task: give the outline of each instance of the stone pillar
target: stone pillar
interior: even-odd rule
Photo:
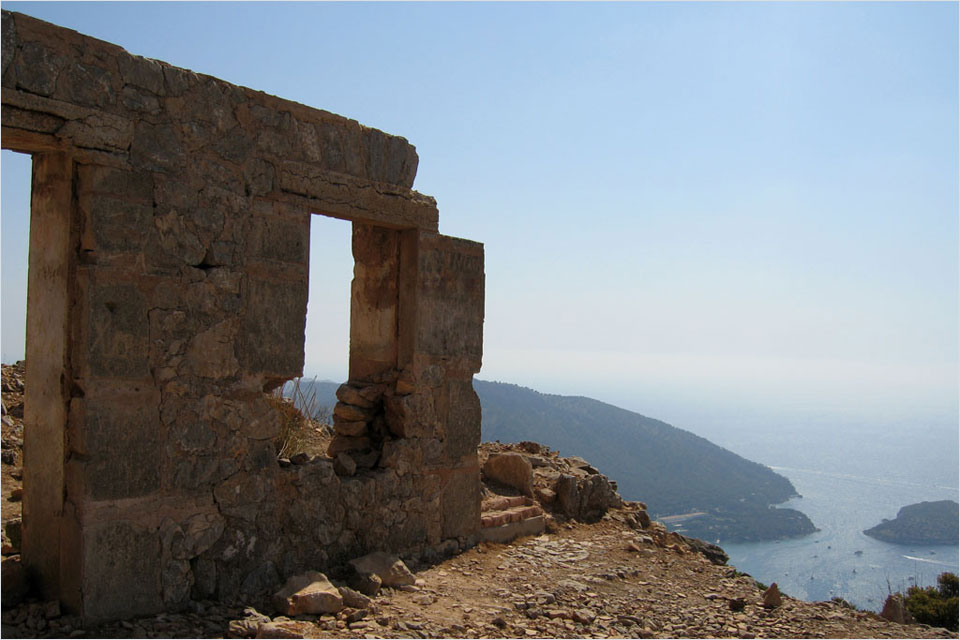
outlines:
[[[417,232],[416,308],[407,315],[416,345],[409,351],[410,365],[419,384],[420,392],[431,395],[438,447],[428,447],[423,459],[428,472],[437,474],[441,481],[441,538],[456,538],[465,543],[479,530],[480,506],[480,476],[477,457],[477,447],[480,441],[481,415],[479,400],[472,386],[472,376],[481,368],[484,307],[484,265],[482,244],[432,233]]]
[[[157,367],[152,354],[150,311],[159,305],[154,294],[174,278],[175,269],[157,264],[152,173],[78,163],[74,183],[79,240],[71,334],[72,394],[68,427],[64,530],[70,532],[70,540],[63,543],[63,557],[70,557],[70,584],[64,585],[63,597],[71,607],[93,621],[123,613],[148,613],[161,608],[158,527],[164,510],[161,504],[166,432],[160,418],[160,391],[154,377]]]
[[[246,232],[243,255],[237,256],[236,262],[243,263],[245,278],[240,287],[241,297],[245,299],[242,324],[239,328],[237,355],[242,373],[262,376],[267,390],[303,373],[306,316],[308,299],[310,214],[302,209],[266,200],[257,200],[252,211],[242,211],[241,220],[249,216],[243,228]],[[220,268],[208,272],[238,273],[235,265],[220,264]],[[229,321],[229,308],[222,308],[221,320]],[[234,372],[227,372],[216,377],[228,377]]]
[[[385,373],[396,368],[398,353],[398,301],[400,232],[392,229],[354,222],[352,241],[354,261],[354,276],[351,287],[351,298],[349,376],[351,381],[377,381]]]
[[[74,239],[70,229],[73,217],[72,186],[73,164],[71,158],[63,153],[34,154],[31,205],[26,344],[26,396],[24,422],[23,560],[26,566],[37,575],[45,598],[59,597],[61,519],[63,507],[66,424],[70,389],[69,335],[71,258]]]

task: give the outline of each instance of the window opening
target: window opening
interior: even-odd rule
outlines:
[[[352,227],[350,222],[314,214],[311,218],[309,269],[309,282],[304,351],[304,377],[286,382],[281,393],[309,421],[303,421],[297,413],[281,408],[284,421],[276,444],[278,458],[288,458],[302,452],[312,455],[326,455],[327,446],[333,436],[332,422],[337,389],[348,377],[350,326],[350,295],[354,261],[352,254]]]

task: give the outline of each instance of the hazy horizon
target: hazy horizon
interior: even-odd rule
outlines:
[[[411,140],[421,161],[414,188],[439,200],[440,232],[484,242],[486,253],[486,314],[482,379],[515,383],[549,393],[590,396],[706,435],[740,427],[798,429],[870,424],[955,432],[958,413],[958,12],[957,3],[624,3],[600,4],[425,3],[6,3],[2,5],[118,44],[131,51],[346,116]],[[305,373],[335,380],[346,378],[351,261],[348,223],[314,216]],[[30,163],[2,153],[2,361],[22,358]]]

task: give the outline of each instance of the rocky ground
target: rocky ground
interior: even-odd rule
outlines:
[[[2,416],[0,420],[0,461],[0,478],[2,484],[3,556],[10,555],[14,549],[11,540],[19,548],[19,526],[21,515],[22,469],[23,414],[24,366],[22,361],[14,365],[2,365]]]
[[[705,553],[717,560],[716,554],[665,532],[663,525],[640,523],[638,503],[623,503],[592,524],[564,520],[564,514],[555,512],[545,533],[506,544],[484,543],[431,566],[413,567],[416,583],[382,590],[373,600],[352,603],[334,615],[277,616],[261,601],[256,608],[195,601],[187,611],[121,621],[99,626],[84,626],[79,619],[62,611],[56,602],[27,601],[10,608],[15,599],[8,594],[8,568],[18,561],[17,544],[5,525],[2,637],[181,638],[266,637],[283,638],[394,638],[687,637],[896,638],[957,637],[947,630],[918,625],[903,625],[833,602],[809,603],[784,596],[779,606],[765,607],[761,584],[729,567],[712,563]],[[16,413],[18,375],[22,394],[22,371],[3,366],[3,524],[18,521],[22,425]],[[533,487],[542,505],[558,498],[543,493],[549,487],[542,481],[557,470],[583,469],[584,461],[559,458],[544,448],[528,443],[521,445],[485,444],[481,457],[513,450],[530,452],[538,469]],[[595,469],[587,468],[581,481],[597,475]]]

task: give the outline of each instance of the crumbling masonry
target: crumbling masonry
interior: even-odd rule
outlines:
[[[480,405],[470,382],[482,363],[483,245],[438,234],[436,201],[411,190],[419,158],[408,142],[335,115],[127,53],[119,47],[6,10],[2,15],[2,147],[33,154],[28,310],[23,560],[38,575],[45,593],[92,620],[173,609],[191,597],[231,599],[273,587],[295,571],[323,568],[377,548],[412,556],[471,543],[479,527],[480,490],[476,451],[480,435]],[[280,418],[263,393],[302,373],[311,213],[351,220],[355,266],[351,296],[350,387],[341,388],[334,453],[347,452],[360,469],[354,476],[338,476],[329,457],[281,468],[271,443]]]

